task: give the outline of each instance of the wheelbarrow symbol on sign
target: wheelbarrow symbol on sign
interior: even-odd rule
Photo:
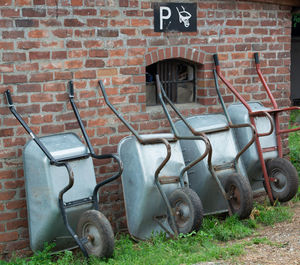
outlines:
[[[190,26],[189,19],[191,18],[191,14],[188,12],[184,10],[186,9],[182,6],[181,6],[183,10],[182,11],[178,11],[180,10],[176,7],[176,8],[178,12],[179,18],[179,22],[181,23],[183,22],[185,27],[189,27]]]

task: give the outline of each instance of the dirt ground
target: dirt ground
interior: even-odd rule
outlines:
[[[293,220],[275,224],[272,228],[271,226],[263,227],[257,230],[254,236],[240,240],[234,242],[237,243],[243,241],[251,240],[252,237],[263,237],[267,238],[272,242],[277,243],[270,245],[265,243],[261,244],[246,246],[244,255],[232,258],[232,260],[221,261],[215,262],[199,263],[199,265],[236,265],[245,264],[249,265],[258,264],[262,265],[266,264],[279,265],[293,265],[295,264],[300,265],[300,202],[294,204],[289,204],[294,213]]]

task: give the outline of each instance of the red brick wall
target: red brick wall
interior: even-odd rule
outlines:
[[[212,54],[218,52],[225,75],[240,92],[249,100],[266,100],[266,95],[263,91],[254,70],[253,52],[260,52],[262,70],[270,87],[280,106],[289,106],[290,78],[290,35],[291,17],[290,8],[276,5],[235,1],[198,1],[198,33],[154,33],[153,28],[153,12],[150,1],[112,0],[2,0],[0,4],[0,59],[0,93],[10,88],[18,111],[22,114],[31,127],[39,136],[70,131],[80,133],[69,104],[66,89],[67,80],[74,80],[75,98],[94,146],[99,153],[115,152],[118,141],[129,133],[107,108],[97,88],[97,80],[104,80],[110,99],[136,128],[142,133],[168,130],[168,125],[160,108],[150,108],[145,106],[145,67],[151,63],[161,59],[176,57],[182,57],[199,63],[197,77],[197,104],[185,105],[181,107],[186,115],[219,111],[211,70],[213,66]],[[13,251],[29,249],[22,157],[22,150],[29,137],[8,110],[4,96],[0,96],[0,253],[4,255]],[[101,198],[103,210],[113,224],[115,231],[119,231],[126,227],[122,194],[120,180],[105,188]],[[96,163],[96,172],[101,180],[116,170],[116,165]],[[230,103],[234,98],[227,91],[226,102]],[[288,118],[284,117],[285,126]]]

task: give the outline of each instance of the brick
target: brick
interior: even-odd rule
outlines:
[[[22,227],[25,228],[27,228],[28,225],[27,220],[22,219],[20,220],[14,220],[6,223],[6,226],[8,231],[11,230],[15,230]]]
[[[103,58],[108,57],[108,51],[103,49],[100,49],[96,50],[91,50],[89,51],[89,55],[90,57],[94,57]]]
[[[45,17],[46,15],[46,11],[45,9],[35,8],[23,8],[22,11],[22,16],[25,17]]]
[[[52,59],[66,59],[67,57],[67,52],[65,51],[53,51],[52,54]]]
[[[139,67],[128,67],[126,68],[121,68],[120,70],[120,74],[127,75],[131,75],[140,73],[139,72]]]
[[[8,52],[7,53],[3,53],[2,60],[8,62],[25,61],[26,59],[26,54],[24,53],[10,52],[12,53]]]
[[[10,201],[6,203],[6,208],[10,210],[13,209],[18,209],[26,207],[26,201],[24,200],[16,200],[14,201]]]
[[[100,16],[102,17],[106,17],[110,18],[120,16],[120,11],[116,9],[101,9],[100,12]]]
[[[94,70],[84,70],[86,71],[81,71],[75,72],[75,78],[78,79],[91,79],[96,78],[96,71]]]
[[[106,76],[113,76],[118,74],[118,70],[115,68],[105,68],[103,69],[99,69],[97,72],[97,76],[101,76],[99,77]]]
[[[82,46],[81,41],[76,41],[70,40],[69,42],[68,40],[66,44],[67,48],[81,48]]]
[[[30,81],[31,82],[42,82],[49,81],[53,80],[53,73],[49,73],[51,72],[47,73],[43,73],[31,74]]]
[[[42,107],[42,111],[47,112],[61,112],[63,109],[63,104],[59,103],[53,103],[51,104],[47,104]]]
[[[13,65],[9,64],[4,64],[0,65],[0,72],[5,73],[9,72],[13,72],[14,70],[14,69]]]
[[[100,59],[95,59],[93,60],[89,59],[91,60],[86,60],[85,67],[90,68],[98,68],[103,67],[105,66],[105,62],[104,61]]]
[[[27,76],[25,75],[3,75],[3,83],[6,84],[11,84],[22,83],[26,83],[27,81]]]
[[[1,10],[1,16],[4,17],[19,17],[20,15],[20,10],[14,9],[3,9],[5,10]]]
[[[85,24],[80,21],[77,19],[65,19],[64,22],[64,26],[67,27],[81,27],[85,25]]]
[[[20,113],[24,114],[39,113],[40,111],[40,105],[36,104],[32,104],[28,106],[20,106],[16,109],[19,110]]]
[[[91,38],[95,36],[95,34],[96,30],[94,29],[91,29],[87,30],[75,30],[75,35],[76,37],[87,38]]]
[[[7,129],[0,129],[0,137],[4,137],[13,136],[14,134],[13,129],[11,128]]]
[[[56,20],[57,19],[48,19],[46,20],[40,20],[41,25],[43,25],[47,27],[58,27],[62,26],[62,23],[61,22]]]
[[[107,27],[108,23],[109,22],[105,19],[88,19],[87,22],[87,26],[90,27]]]
[[[48,92],[60,92],[58,91],[62,92],[66,91],[66,87],[65,83],[60,83],[62,82],[58,83],[57,82],[53,83],[45,83],[43,86],[43,91]]]
[[[45,0],[33,0],[33,4],[36,5],[45,5]]]
[[[15,5],[18,6],[26,6],[30,5],[32,1],[30,0],[15,0]]]
[[[129,0],[119,0],[119,6],[122,7],[128,7],[129,5]]]
[[[93,40],[89,40],[84,42],[84,46],[87,48],[92,48],[103,47],[104,43],[103,41]]]
[[[154,130],[159,128],[159,122],[157,121],[149,121],[146,123],[142,123],[140,126],[140,130]]]
[[[21,41],[23,42],[18,42],[18,44],[17,44],[19,49],[29,50],[30,49],[39,48],[40,46],[40,42],[34,41]]]
[[[13,241],[18,239],[18,232],[15,231],[13,232],[0,233],[0,242],[6,242]]]
[[[0,6],[11,6],[12,4],[12,0],[3,0],[0,2]]]
[[[2,34],[2,38],[5,39],[13,39],[24,38],[24,31],[20,31],[14,30],[12,31],[3,31]]]
[[[72,37],[73,34],[73,30],[71,29],[56,29],[58,30],[54,30],[53,29],[52,34],[55,36],[59,38],[65,38]]]
[[[47,30],[35,30],[28,32],[28,36],[31,38],[46,38],[50,35],[49,34]]]
[[[15,196],[16,192],[17,191],[1,191],[0,194],[0,200],[3,201],[10,200]]]
[[[55,77],[54,75],[55,80],[71,80],[73,76],[71,72],[56,72],[54,73]]]
[[[39,84],[19,84],[17,87],[17,92],[20,93],[36,92],[40,92],[41,90],[41,85]]]
[[[32,60],[37,60],[50,59],[50,52],[29,52],[29,59]]]
[[[118,30],[114,30],[98,29],[97,32],[97,36],[100,37],[117,37],[119,36],[119,32]]]
[[[0,28],[9,28],[13,27],[13,21],[9,19],[0,19]]]
[[[10,170],[1,170],[0,173],[0,179],[11,179],[15,178],[15,172],[14,172]]]
[[[53,116],[50,114],[46,115],[40,115],[32,116],[30,117],[30,121],[32,124],[36,124],[51,123],[53,122]]]
[[[31,95],[30,100],[31,98],[31,102],[52,102],[53,100],[53,95],[51,94],[39,93],[41,94],[35,94]]]
[[[16,156],[16,152],[14,151],[4,150],[0,150],[0,158],[15,158]],[[18,125],[17,123],[13,125]],[[5,122],[4,123],[5,125]]]
[[[130,39],[128,40],[127,41],[127,45],[130,46],[146,46],[146,40],[144,39]]]
[[[77,16],[96,16],[97,14],[97,10],[95,9],[77,9],[73,11],[73,14]]]
[[[131,26],[136,27],[150,26],[151,22],[150,24],[150,20],[146,19],[131,19]]]
[[[39,26],[39,22],[37,20],[29,19],[19,19],[15,20],[16,27],[37,27]]]
[[[15,212],[11,212],[7,213],[0,213],[0,221],[9,220],[13,219],[17,217],[17,213]]]
[[[88,120],[88,122],[87,126],[89,127],[93,127],[102,126],[106,125],[107,121],[108,120],[101,118],[99,118],[95,120]]]
[[[6,246],[5,250],[10,252],[20,250],[22,250],[22,252],[24,255],[28,255],[28,256],[32,254],[29,250],[29,252],[24,251],[24,249],[28,248],[29,244],[29,240],[20,239],[17,241],[9,242],[9,244],[6,244]]]
[[[14,43],[12,42],[1,42],[0,40],[0,50],[13,50],[14,48]]]
[[[42,134],[43,133],[47,134],[62,133],[64,130],[64,125],[60,125],[54,124],[56,125],[45,125],[41,127]]]
[[[116,77],[112,77],[112,83],[113,85],[117,85],[130,84],[131,82],[131,77],[122,77],[118,76]]]
[[[14,138],[12,139],[6,139],[4,143],[4,146],[7,147],[12,147],[19,146],[23,147],[26,143],[26,139],[22,138]]]
[[[71,5],[74,6],[82,6],[83,4],[83,0],[71,0]]]

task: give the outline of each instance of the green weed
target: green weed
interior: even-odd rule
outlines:
[[[290,156],[290,160],[297,170],[298,172],[299,177],[300,175],[300,131],[295,131],[297,132],[290,133],[289,136],[289,142]],[[295,110],[291,112],[290,119],[290,128],[294,128],[300,126],[300,112],[299,110]],[[293,197],[293,202],[295,202],[300,201],[300,188],[299,186],[298,191],[298,192],[294,198]],[[299,178],[299,182],[300,184],[300,180]]]
[[[194,264],[203,261],[234,259],[235,256],[241,255],[244,251],[245,246],[256,244],[273,244],[267,238],[254,238],[248,241],[243,241],[239,243],[223,243],[236,239],[241,239],[253,234],[260,223],[264,225],[272,225],[275,223],[290,219],[292,215],[288,208],[280,205],[273,207],[267,205],[255,204],[255,211],[256,213],[254,219],[240,220],[234,215],[223,220],[211,216],[204,218],[202,230],[185,235],[180,235],[178,239],[169,239],[164,233],[153,237],[147,241],[142,241],[137,243],[132,240],[129,235],[120,235],[115,244],[114,258],[107,259],[91,258],[89,264],[94,265],[105,265],[120,264],[124,265],[141,264],[149,265],[186,264]],[[65,251],[55,255],[50,254],[53,245],[45,245],[45,249],[28,258],[21,258],[15,257],[8,263],[2,264],[26,265],[24,264],[34,265],[43,264],[47,265],[58,264],[63,265],[76,264],[88,264],[79,250],[78,252]]]
[[[273,226],[276,222],[277,223],[285,221],[290,220],[293,214],[291,212],[288,206],[282,206],[278,203],[277,202],[277,206],[270,206],[258,204],[255,205],[255,209],[258,213],[256,219],[259,222],[265,225]]]

